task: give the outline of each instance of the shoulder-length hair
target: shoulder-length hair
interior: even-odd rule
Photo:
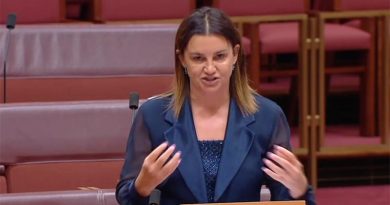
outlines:
[[[190,91],[190,80],[188,76],[185,72],[180,60],[180,55],[184,55],[184,52],[192,36],[197,35],[212,35],[223,36],[230,44],[232,48],[236,45],[240,45],[237,61],[231,76],[229,88],[230,96],[235,99],[241,111],[244,115],[253,114],[259,109],[255,99],[256,92],[249,86],[246,70],[246,64],[240,35],[230,18],[222,11],[218,9],[209,7],[202,7],[194,12],[193,14],[183,20],[178,29],[175,40],[175,79],[172,90],[164,96],[171,95],[171,100],[170,107],[178,118],[182,109],[184,102]]]

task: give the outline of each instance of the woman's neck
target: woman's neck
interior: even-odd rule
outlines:
[[[210,94],[206,94],[198,92],[191,92],[190,94],[191,102],[192,106],[196,106],[197,107],[202,109],[200,110],[205,110],[214,111],[218,110],[224,107],[228,107],[230,103],[230,97],[229,93],[230,92],[214,94],[216,93]]]

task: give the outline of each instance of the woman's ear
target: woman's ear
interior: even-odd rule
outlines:
[[[184,56],[182,55],[185,55],[178,50],[176,50],[176,54],[178,57],[182,66],[182,67],[186,67],[186,62],[185,64]]]
[[[238,44],[236,44],[233,49],[234,63],[234,65],[237,61],[240,50],[240,45]]]

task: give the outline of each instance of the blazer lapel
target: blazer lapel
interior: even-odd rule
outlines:
[[[203,203],[207,203],[207,197],[205,181],[203,171],[203,167],[202,163],[195,130],[190,103],[186,100],[184,104],[183,110],[178,119],[176,120],[172,111],[168,111],[165,116],[165,120],[171,123],[172,127],[165,131],[164,135],[168,142],[176,145],[177,150],[181,151],[182,161],[178,168],[187,186],[191,191],[194,195],[198,202]]]
[[[225,140],[218,172],[215,191],[215,195],[214,200],[218,201],[240,167],[246,156],[253,142],[254,137],[254,133],[247,126],[255,120],[253,115],[243,116],[238,106],[234,100],[232,100],[229,111],[229,116],[227,129],[225,137]]]

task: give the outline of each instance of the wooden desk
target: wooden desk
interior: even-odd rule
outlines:
[[[229,203],[221,203],[203,204],[204,205],[304,205],[306,204],[305,201],[300,200],[298,201],[276,201],[258,202],[247,202]],[[185,205],[196,205],[194,204],[182,204]]]

